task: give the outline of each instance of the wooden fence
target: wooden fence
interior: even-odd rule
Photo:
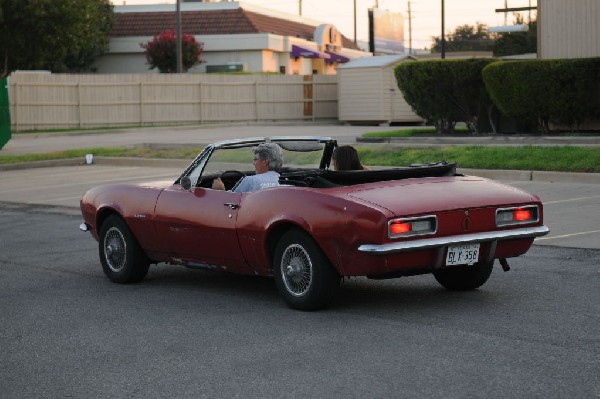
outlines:
[[[9,95],[12,131],[125,126],[140,126],[235,121],[270,121],[338,119],[337,77],[329,75],[300,76],[296,75],[224,75],[202,74],[130,74],[90,75],[17,72],[9,77]]]

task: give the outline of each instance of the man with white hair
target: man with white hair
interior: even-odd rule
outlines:
[[[283,158],[281,148],[276,143],[263,143],[253,148],[254,159],[253,163],[255,170],[255,175],[250,176],[246,176],[231,190],[234,192],[248,192],[279,185],[279,171],[283,164]],[[225,190],[224,184],[220,178],[213,180],[212,189]]]

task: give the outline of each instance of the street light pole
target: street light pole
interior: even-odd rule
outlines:
[[[441,58],[445,60],[445,0],[441,0],[441,31],[442,29],[441,36]]]
[[[182,73],[183,70],[182,65],[182,44],[181,21],[181,17],[180,0],[177,0],[176,3],[176,60],[177,58],[176,71],[178,73]]]

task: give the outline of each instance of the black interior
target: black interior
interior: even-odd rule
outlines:
[[[337,171],[322,169],[283,168],[280,172],[280,184],[302,187],[327,188],[384,181],[424,177],[431,177],[452,176],[456,174],[456,163],[439,162],[434,164],[417,165],[406,167],[372,170],[348,171]],[[220,177],[229,191],[243,176],[254,175],[255,171],[226,171],[203,176],[197,186],[209,188],[215,178]]]

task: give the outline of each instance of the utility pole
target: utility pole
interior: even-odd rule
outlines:
[[[299,0],[299,16],[302,16],[302,0]]]
[[[442,29],[441,36],[441,58],[445,60],[445,7],[445,0],[441,0],[441,31]]]
[[[412,1],[408,0],[408,19],[409,27],[408,31],[409,35],[409,55],[413,54],[412,53],[412,19],[411,6],[411,2]]]
[[[357,45],[357,9],[356,0],[354,0],[354,44]]]
[[[176,56],[177,60],[176,69],[177,73],[182,73],[183,70],[182,65],[182,45],[181,22],[181,17],[180,0],[177,0],[176,3]]]

